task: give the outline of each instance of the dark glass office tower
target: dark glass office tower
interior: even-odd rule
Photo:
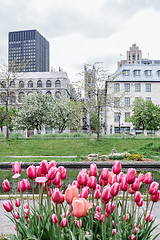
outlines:
[[[14,65],[14,69],[15,69],[19,72],[49,72],[49,42],[36,30],[28,30],[24,31],[21,31],[9,32],[9,38],[8,57],[9,69],[12,70]]]

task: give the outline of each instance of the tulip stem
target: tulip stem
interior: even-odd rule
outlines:
[[[147,183],[146,194],[147,199],[146,202],[146,214],[147,214],[149,202],[148,195],[148,187],[149,187]]]
[[[121,210],[121,217],[123,213],[124,203],[125,195],[125,191],[123,191],[122,203]]]
[[[34,187],[33,178],[32,180],[32,190],[33,200],[33,204],[35,210],[35,205],[34,192]]]
[[[128,196],[130,185],[129,183],[126,195],[125,206],[125,212],[124,210],[125,214],[125,223],[126,221],[126,214],[127,204]]]

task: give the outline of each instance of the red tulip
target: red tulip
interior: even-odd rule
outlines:
[[[136,176],[136,170],[132,168],[128,169],[126,176],[126,182],[129,184],[131,184],[135,182]]]
[[[152,195],[156,195],[158,191],[159,187],[159,184],[158,183],[154,181],[155,182],[152,182],[149,189],[149,193]]]
[[[97,206],[96,209],[97,212],[100,212],[100,206]]]
[[[101,190],[97,189],[95,191],[95,199],[100,199],[101,195],[100,191]]]
[[[147,184],[151,184],[152,182],[152,174],[149,172],[148,171],[145,175],[144,182]]]
[[[110,194],[111,188],[109,186],[105,186],[102,193],[102,201],[108,203],[109,201],[112,197],[111,192]]]
[[[3,202],[3,206],[4,208],[7,212],[11,212],[13,209],[13,207],[11,203],[9,202],[11,201],[6,200]]]
[[[60,184],[61,180],[61,174],[58,170],[53,180],[53,184],[56,186],[58,186]]]
[[[81,198],[83,198],[87,199],[89,194],[90,189],[88,188],[90,187],[86,187],[82,188],[80,195]],[[78,197],[78,196],[77,195],[77,197]]]
[[[42,160],[40,165],[41,173],[42,174],[46,175],[48,172],[48,168],[49,168],[47,160]]]
[[[15,201],[15,205],[16,207],[20,207],[21,204],[20,199],[16,199]]]
[[[47,176],[49,180],[53,180],[56,175],[57,171],[57,168],[55,167],[51,167],[48,172],[48,175]]]
[[[96,188],[96,177],[92,176],[88,179],[88,187],[95,190]]]
[[[90,167],[89,175],[92,176],[97,177],[97,168],[96,164],[91,164]]]
[[[139,179],[137,178],[136,177],[135,181],[131,186],[134,191],[138,191],[140,187]]]
[[[158,202],[160,197],[160,191],[158,189],[158,192],[154,195],[151,196],[152,203],[153,202]]]
[[[127,191],[128,187],[128,183],[126,181],[126,177],[123,177],[120,184],[120,189],[123,191]]]
[[[2,184],[3,190],[5,192],[9,192],[10,190],[10,184],[7,178],[6,180],[4,180]]]
[[[119,190],[119,185],[116,181],[111,187],[111,188],[110,192],[112,196],[116,196],[118,194]]]
[[[115,235],[116,231],[116,229],[112,229],[112,236]]]
[[[109,176],[109,172],[107,168],[103,168],[101,174],[101,179],[105,181],[108,180]]]
[[[114,174],[118,175],[121,171],[121,165],[120,161],[115,161],[113,165],[113,168],[112,169]]]
[[[108,179],[104,181],[104,179],[103,181],[100,174],[99,181],[99,185],[102,186],[102,185],[105,186],[108,184]]]
[[[29,179],[35,179],[36,177],[36,167],[32,165],[28,167],[27,170],[27,175]]]
[[[19,162],[17,161],[15,162],[14,162],[12,167],[13,169],[14,174],[18,173],[19,175],[21,172],[21,167]]]
[[[60,225],[62,226],[60,227],[66,227],[67,225],[67,218],[63,218],[61,221]]]
[[[58,170],[61,174],[61,179],[64,180],[66,179],[67,174],[67,170],[62,166],[61,165],[58,169]]]
[[[141,198],[139,202],[136,203],[138,207],[141,207],[143,204],[143,199]]]
[[[136,237],[133,233],[130,237],[130,240],[135,240],[136,238]]]
[[[135,196],[135,202],[139,202],[141,199],[141,193],[138,191],[136,191]]]
[[[57,215],[56,214],[52,214],[51,219],[53,223],[57,223],[58,221]]]
[[[77,181],[79,185],[84,186],[86,186],[88,182],[89,177],[88,176],[88,175],[80,172],[77,177]]]

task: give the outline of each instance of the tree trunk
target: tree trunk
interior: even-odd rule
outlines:
[[[100,136],[100,128],[99,124],[100,120],[100,105],[98,101],[97,117],[97,139],[99,142]]]
[[[6,138],[8,141],[9,137],[9,116],[8,112],[9,98],[9,94],[7,89],[6,98]]]

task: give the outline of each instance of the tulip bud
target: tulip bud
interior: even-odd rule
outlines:
[[[125,177],[125,176],[123,172],[120,172],[117,177],[118,177],[117,180],[118,183],[121,183],[123,177]]]
[[[97,212],[100,212],[100,206],[97,206],[96,209]]]
[[[119,190],[119,185],[116,181],[111,187],[111,188],[110,192],[112,196],[116,196],[118,194]]]
[[[52,200],[53,202],[58,204],[61,200],[61,194],[58,188],[57,188],[55,189],[54,190],[52,196]]]
[[[138,191],[136,191],[135,196],[135,202],[139,202],[141,199],[141,193]]]
[[[128,169],[126,176],[126,182],[129,184],[131,184],[135,182],[136,176],[136,170],[132,168]]]
[[[116,175],[115,174],[111,177],[110,183],[111,187],[116,181]]]
[[[100,199],[101,195],[100,191],[101,190],[97,189],[95,191],[95,199]]]
[[[19,162],[17,161],[15,162],[14,162],[12,167],[13,169],[14,174],[18,173],[19,175],[21,172],[21,167]]]
[[[6,180],[4,180],[2,184],[3,190],[5,192],[9,192],[10,190],[10,184],[7,178]]]
[[[24,217],[27,218],[29,217],[29,209],[25,208],[24,211]]]
[[[136,236],[138,229],[137,227],[136,227],[135,226],[133,231]]]
[[[51,219],[53,223],[57,223],[58,221],[57,215],[56,214],[52,214]]]
[[[28,179],[23,179],[22,181],[25,186],[26,187],[24,187],[26,191],[29,191],[30,187],[30,184]]]
[[[91,176],[88,181],[88,187],[92,189],[96,189],[96,177],[92,176]]]
[[[60,227],[66,227],[67,225],[67,218],[63,218],[61,221],[60,225],[62,226]]]
[[[79,226],[79,221],[77,220],[75,220],[75,224],[78,228]],[[82,227],[82,220],[80,218],[80,227]]]
[[[56,175],[57,171],[57,168],[55,167],[51,167],[48,172],[48,178],[49,180],[53,180]]]
[[[141,207],[143,204],[143,199],[141,198],[139,202],[136,203],[138,207]]]
[[[67,170],[62,166],[61,165],[58,169],[58,170],[61,174],[61,179],[64,180],[66,179],[67,174]]]
[[[128,187],[128,183],[126,181],[126,177],[123,177],[120,184],[120,189],[123,191],[127,191]]]
[[[16,207],[20,207],[21,204],[20,199],[16,199],[15,201],[15,205]]]
[[[13,207],[11,203],[9,202],[11,201],[6,200],[3,202],[3,206],[4,208],[7,212],[11,212],[13,209]]]
[[[26,202],[23,206],[24,209],[29,209],[29,207],[27,203]]]
[[[107,187],[104,187],[102,194],[102,201],[108,203],[106,202],[110,202],[109,201],[112,197],[111,192],[110,194],[111,188],[109,186],[105,186]]]
[[[61,180],[61,173],[57,171],[57,172],[53,180],[53,184],[56,186],[58,186],[60,184]]]
[[[102,185],[105,186],[108,184],[108,180],[102,180],[101,176],[100,174],[99,181],[99,185],[102,186]]]
[[[42,160],[40,165],[41,173],[42,174],[46,175],[48,172],[48,168],[49,168],[47,160]]]
[[[144,174],[140,173],[137,178],[138,178],[139,182],[143,182],[144,180]]]
[[[116,229],[112,229],[112,236],[115,235],[116,231]]]
[[[109,176],[109,172],[107,168],[103,168],[101,174],[101,179],[105,181],[108,180]]]
[[[88,188],[90,187],[86,187],[82,188],[80,195],[81,198],[83,198],[87,199],[89,194],[90,189]]]
[[[15,212],[15,218],[18,219],[19,219],[19,213],[17,212]]]
[[[27,170],[27,175],[29,179],[35,179],[36,177],[36,167],[32,165],[28,167]]]
[[[105,210],[108,214],[113,213],[113,212],[116,207],[114,203],[112,205],[110,201],[106,206],[106,209]],[[112,209],[111,207],[112,206]]]
[[[136,237],[133,233],[130,237],[130,240],[135,240],[136,238]]]
[[[77,179],[77,183],[82,186],[86,186],[88,181],[88,175],[86,174],[84,174],[80,172],[78,175]]]
[[[147,185],[152,183],[152,174],[149,172],[148,171],[145,175],[144,181],[146,185],[147,183]]]
[[[121,165],[120,161],[115,161],[113,165],[113,168],[112,169],[114,174],[118,175],[121,171]]]
[[[126,214],[126,220],[127,222],[129,218],[129,214]],[[125,220],[125,216],[123,216],[123,220]]]
[[[156,195],[158,191],[159,187],[159,184],[158,183],[154,181],[155,182],[152,182],[149,189],[149,193],[152,195]]]
[[[49,162],[49,164],[48,171],[51,167],[55,167],[56,169],[56,161],[52,160]]]
[[[92,176],[97,177],[97,168],[96,164],[91,164],[90,167],[89,175]]]
[[[160,191],[158,189],[158,192],[154,195],[151,196],[152,203],[153,202],[158,202],[160,197]]]
[[[140,184],[138,178],[136,178],[135,181],[131,186],[134,191],[138,191],[140,186]]]
[[[148,222],[148,221],[151,222],[153,218],[153,215],[149,213],[151,212],[149,211],[148,210],[146,216],[145,221]]]

